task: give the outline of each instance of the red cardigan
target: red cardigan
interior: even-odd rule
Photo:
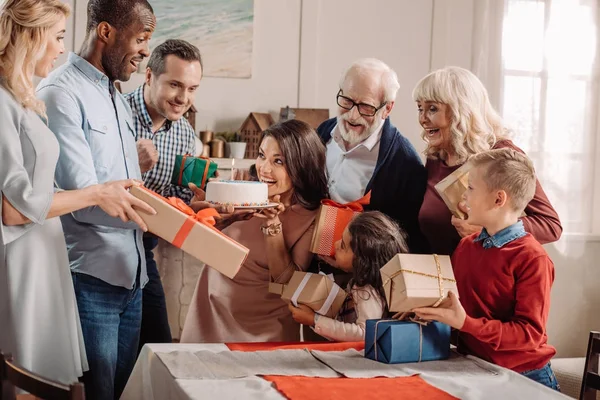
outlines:
[[[485,250],[481,242],[473,242],[479,234],[474,234],[463,239],[452,256],[452,262],[460,298],[467,315],[464,325],[459,334],[458,346],[460,351],[471,354],[498,365],[520,372],[542,368],[556,353],[555,348],[547,344],[546,324],[549,312],[551,287],[554,279],[554,265],[543,248],[530,234],[510,242],[500,248],[493,247]]]
[[[439,182],[460,167],[460,165],[448,167],[440,160],[427,159],[426,166],[428,177],[426,190],[419,214],[419,224],[421,231],[428,240],[431,252],[438,254],[451,255],[461,239],[451,222],[451,213],[434,187]],[[525,209],[527,216],[522,218],[525,230],[530,233],[542,244],[553,242],[559,239],[562,232],[562,227],[558,215],[551,204],[538,181],[536,181],[536,191],[534,197]],[[509,140],[504,140],[497,143],[493,148],[511,148],[523,153],[523,151],[517,147]]]

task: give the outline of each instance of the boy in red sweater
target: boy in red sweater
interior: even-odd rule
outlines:
[[[546,324],[549,312],[551,287],[554,279],[554,266],[544,249],[530,234],[526,233],[519,218],[536,191],[536,179],[533,164],[526,156],[511,149],[505,148],[477,154],[468,161],[473,165],[469,175],[469,186],[463,198],[468,210],[468,223],[484,226],[480,233],[463,238],[452,256],[452,262],[460,299],[453,293],[437,308],[420,308],[413,310],[420,318],[439,321],[459,330],[459,350],[513,370],[554,389],[560,390],[549,362],[557,351],[547,343]]]

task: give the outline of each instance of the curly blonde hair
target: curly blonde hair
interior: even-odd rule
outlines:
[[[463,163],[472,155],[489,150],[499,141],[507,138],[509,134],[500,116],[491,105],[487,91],[480,80],[471,72],[463,68],[451,66],[432,72],[420,80],[413,91],[413,100],[423,102],[433,102],[447,105],[449,109],[451,141],[450,145],[459,162]],[[428,145],[424,153],[428,158],[437,159],[446,159],[448,155],[448,147]],[[426,131],[422,130],[421,138],[426,141]]]
[[[62,17],[67,18],[71,12],[69,6],[58,0],[6,0],[0,8],[0,84],[25,108],[30,109],[45,117],[45,104],[36,98],[33,80],[36,63],[45,55],[50,28],[59,22]]]

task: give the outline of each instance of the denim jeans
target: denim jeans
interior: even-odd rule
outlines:
[[[143,239],[143,243],[145,251],[148,281],[143,289],[142,310],[142,318],[139,348],[140,350],[145,343],[171,343],[172,339],[168,319],[165,295],[161,280],[154,257],[153,251],[158,244],[158,238],[151,234],[145,233]]]
[[[551,364],[549,363],[543,367],[539,369],[527,371],[521,373],[522,375],[550,388],[555,390],[560,391],[560,388],[557,381],[554,373],[551,368]]]
[[[139,288],[139,277],[131,290],[122,287],[114,286],[89,275],[78,273],[72,273],[72,277],[78,306],[87,356],[90,370],[84,374],[83,381],[85,385],[86,399],[110,400],[119,398],[131,373],[137,357],[141,320],[142,292]]]

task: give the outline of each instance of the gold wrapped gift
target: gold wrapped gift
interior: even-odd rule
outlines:
[[[406,254],[397,254],[380,270],[385,294],[390,312],[407,312],[419,307],[437,307],[447,296],[449,289],[458,295],[457,289],[449,256]]]
[[[464,193],[468,187],[468,174],[471,167],[470,163],[467,162],[459,168],[435,185],[435,188],[453,215],[461,219],[466,219],[466,214],[459,209],[458,205],[461,200]]]

